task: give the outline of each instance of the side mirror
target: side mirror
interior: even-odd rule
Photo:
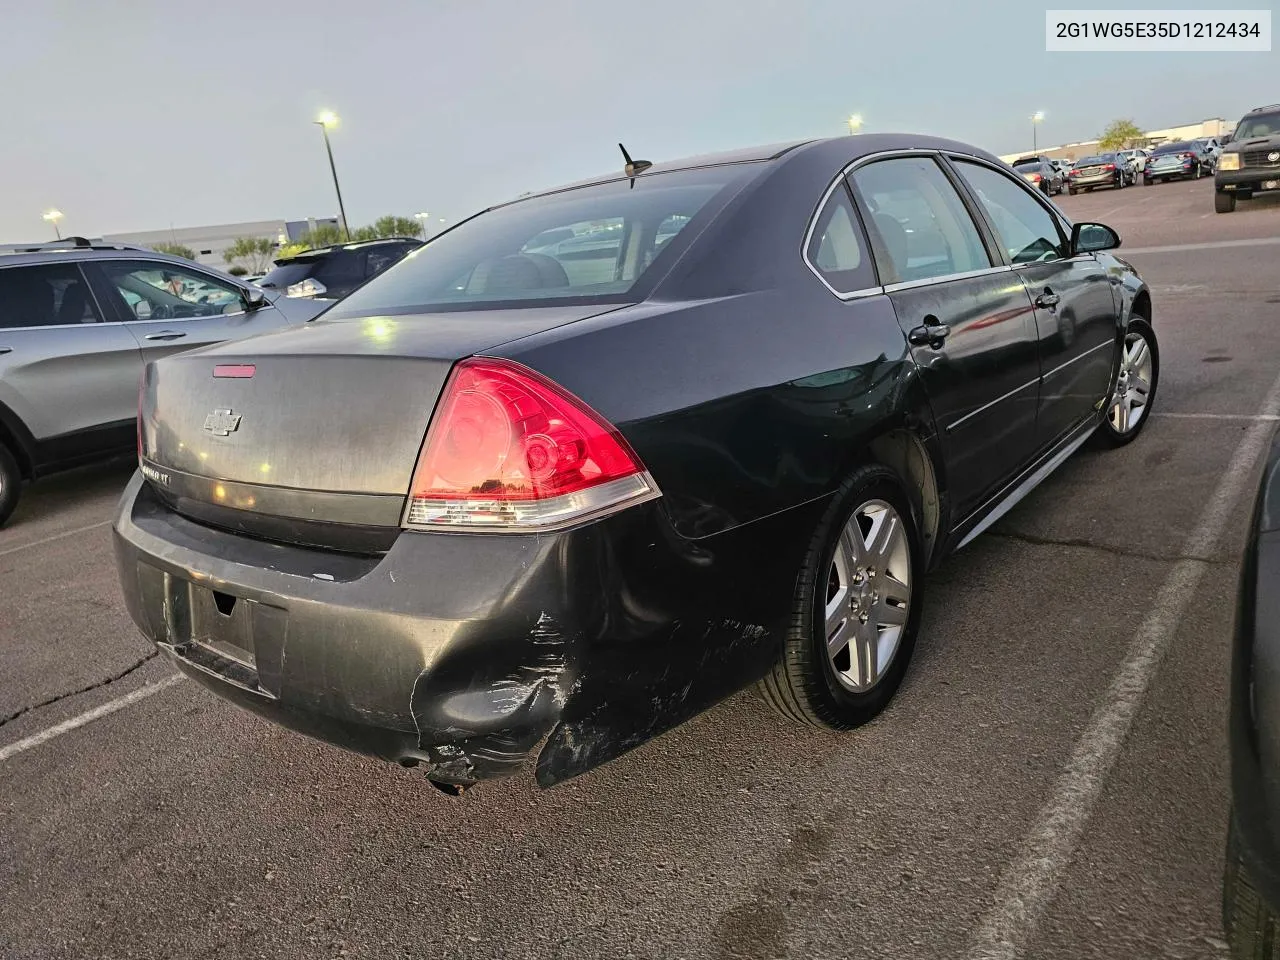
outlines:
[[[1220,145],[1224,146],[1229,143],[1233,141],[1233,134],[1229,133],[1221,137],[1219,141]]]
[[[152,306],[148,301],[143,299],[138,301],[133,307],[133,311],[137,319],[142,320],[149,320],[152,314]]]
[[[245,307],[246,312],[253,312],[262,308],[266,303],[265,293],[261,289],[251,288],[246,290],[244,295]]]
[[[1071,240],[1071,250],[1073,255],[1114,249],[1120,247],[1121,240],[1117,232],[1107,226],[1097,223],[1075,223],[1072,229]]]

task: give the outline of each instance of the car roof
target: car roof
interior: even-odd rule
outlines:
[[[277,265],[285,264],[302,259],[312,258],[346,249],[360,249],[381,244],[402,243],[408,243],[421,244],[425,242],[421,238],[407,237],[386,237],[367,240],[352,241],[307,249],[290,256],[278,258],[272,261]]]
[[[82,238],[73,237],[49,243],[0,245],[0,267],[92,260],[136,259],[153,260],[177,266],[196,267],[217,273],[222,271],[186,259],[139,246],[125,244],[93,243]]]
[[[995,163],[1001,162],[992,153],[962,142],[924,135],[900,133],[881,133],[784,142],[655,162],[635,175],[635,180],[677,171],[732,164],[773,164],[800,153],[821,152],[829,153],[833,159],[850,163],[869,155],[900,150],[935,150],[957,152],[979,157]],[[615,172],[528,193],[516,199],[491,206],[491,210],[532,199],[590,186],[625,180],[629,178],[620,162]]]

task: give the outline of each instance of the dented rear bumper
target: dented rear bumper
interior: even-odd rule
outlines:
[[[797,512],[815,512],[819,503],[704,540],[681,540],[657,503],[644,504],[577,529],[537,535],[404,532],[382,556],[359,556],[256,540],[193,522],[164,505],[138,473],[125,490],[114,526],[115,551],[128,610],[143,634],[169,654],[180,669],[221,696],[292,729],[386,760],[423,763],[438,782],[467,783],[512,772],[537,757],[537,779],[545,786],[585,771],[670,728],[762,675],[776,655],[805,538],[795,533],[813,529]]]

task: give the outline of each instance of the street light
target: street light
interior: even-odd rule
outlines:
[[[847,121],[849,127],[849,131],[851,135],[858,133],[863,123],[863,117],[859,114],[851,114]]]
[[[345,237],[349,242],[350,234],[341,194],[333,156],[327,130],[331,126],[336,126],[338,118],[332,111],[324,110],[314,122],[321,127],[338,202],[341,222]]]
[[[56,209],[51,209],[42,215],[42,219],[53,224],[57,239],[61,239],[60,229],[57,222],[64,216],[62,212]]]
[[[1045,115],[1043,111],[1036,111],[1031,117],[1033,128],[1033,153],[1038,153],[1037,134],[1037,125],[1043,120]]]

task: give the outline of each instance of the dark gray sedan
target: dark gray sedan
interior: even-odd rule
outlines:
[[[115,517],[115,546],[127,606],[138,627],[187,673],[223,696],[292,728],[425,770],[434,784],[453,790],[533,765],[540,784],[554,784],[623,753],[748,685],[797,722],[844,731],[877,717],[902,683],[918,633],[926,572],[989,527],[1088,440],[1120,446],[1139,437],[1156,397],[1160,362],[1151,295],[1104,224],[1075,224],[995,157],[962,143],[915,136],[872,135],[766,147],[660,165],[625,158],[617,173],[495,207],[442,234],[299,330],[165,359],[147,367],[140,400],[140,464]]]

